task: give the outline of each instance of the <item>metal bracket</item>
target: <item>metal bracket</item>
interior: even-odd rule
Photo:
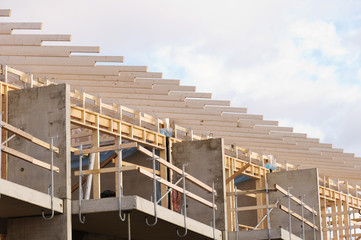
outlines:
[[[179,233],[179,229],[177,229],[177,235],[182,238],[183,236],[184,238],[187,234],[187,210],[186,197],[185,180],[185,166],[189,164],[183,164],[182,169],[183,187],[183,206],[184,224],[184,233],[182,234]]]
[[[118,140],[117,143],[118,149],[117,147],[118,161],[118,198],[119,212],[118,214],[121,221],[125,221],[126,220],[126,216],[124,212],[124,214],[122,214],[122,199],[123,195],[122,178],[122,173],[121,169],[122,163],[122,156],[121,156],[122,151],[120,148],[120,140]]]
[[[44,210],[42,210],[42,216],[44,220],[49,220],[53,219],[54,215],[54,207],[53,203],[54,197],[54,173],[53,169],[54,163],[54,138],[57,138],[58,136],[54,137],[51,137],[51,149],[50,147],[51,155],[51,183],[50,187],[51,197],[51,216],[47,218],[45,215]]]
[[[156,178],[155,159],[156,161],[155,154],[155,149],[154,147],[152,153],[153,169],[153,193],[154,211],[154,218],[155,218],[154,222],[150,224],[147,217],[145,217],[146,224],[149,226],[155,226],[157,223],[157,206],[156,193],[156,189],[157,185]]]
[[[85,216],[82,216],[81,212],[82,200],[83,196],[82,187],[82,164],[83,156],[82,145],[80,145],[79,165],[79,189],[78,187],[79,193],[79,201],[78,199],[79,205],[79,220],[83,225],[85,222]]]

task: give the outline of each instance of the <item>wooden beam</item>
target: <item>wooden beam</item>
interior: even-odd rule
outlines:
[[[186,190],[186,195],[191,198],[211,208],[213,207],[213,203],[198,196]],[[183,188],[180,187],[165,180],[159,177],[156,177],[156,180],[161,183],[181,193],[184,193]],[[141,168],[139,168],[138,171],[144,175],[148,177],[153,179],[153,174]],[[215,207],[217,207],[216,204]]]
[[[283,195],[288,196],[288,192],[284,189],[278,185],[276,184],[275,183],[274,188],[278,191],[283,194]],[[291,194],[289,194],[291,200],[292,200],[298,204],[301,205],[302,203],[302,201],[296,197]],[[312,210],[314,209],[310,207],[304,203],[303,204],[304,208],[312,213],[312,212],[316,215],[318,214],[316,210]]]
[[[1,23],[0,24],[0,34],[11,34],[14,29],[23,30],[41,30],[43,25],[41,24],[43,23],[25,22],[3,22]]]
[[[247,211],[254,210],[263,209],[267,208],[267,205],[254,205],[256,206],[251,206],[239,207],[238,206],[237,211],[241,212],[242,211]],[[269,204],[268,208],[277,208],[278,204]],[[229,210],[234,211],[235,211],[235,208],[232,208]]]
[[[148,67],[142,66],[101,66],[103,65],[89,67],[85,66],[46,66],[20,65],[16,67],[22,71],[26,72],[30,72],[34,74],[62,74],[93,75],[111,75],[118,76],[120,72],[146,72]],[[1,45],[0,48],[1,50]]]
[[[266,189],[253,189],[251,190],[237,190],[237,196],[241,195],[254,194],[262,194],[267,192],[267,191]],[[233,192],[227,192],[226,196],[235,196],[235,193]],[[278,189],[271,188],[269,189],[268,190],[268,192],[276,192],[277,190]]]
[[[15,34],[11,35],[0,35],[0,45],[5,46],[39,46],[41,45],[43,41],[71,41],[71,35],[57,34]]]
[[[1,124],[3,128],[12,133],[22,137],[34,143],[35,144],[50,150],[51,149],[51,145],[39,139],[34,137],[30,134],[15,127],[5,122],[1,121]],[[54,152],[59,153],[59,148],[53,146]]]
[[[302,221],[302,216],[301,216],[293,211],[288,209],[288,208],[282,205],[279,205],[279,208],[283,211],[287,213],[289,213],[294,217],[299,220]],[[316,228],[314,229],[318,230],[318,227],[311,222],[304,218],[304,223],[311,227],[312,228]]]
[[[32,157],[20,152],[8,147],[2,145],[1,150],[2,151],[13,156],[21,159],[48,170],[51,170],[51,165],[49,164]],[[53,171],[59,173],[59,168],[55,166],[53,166]]]
[[[75,55],[77,56],[63,57],[50,57],[28,56],[0,56],[0,61],[12,67],[16,67],[19,65],[26,65],[49,66],[83,66],[94,67],[97,62],[123,62],[124,57],[120,56],[81,56]],[[47,79],[51,79],[53,77],[47,76]],[[39,77],[34,73],[35,78]],[[0,36],[0,42],[1,40],[1,35]],[[97,79],[100,80],[99,76]],[[11,36],[13,35],[8,35]]]
[[[99,47],[93,47],[71,46],[0,46],[0,56],[34,56],[65,57],[69,57],[72,52],[81,53],[99,53],[100,50]]]
[[[197,185],[205,190],[209,192],[213,192],[212,188],[207,185],[194,177],[186,173],[186,179]],[[181,175],[183,174],[183,171],[177,167],[173,165],[165,160],[157,156],[156,155],[156,160],[163,165],[167,167]],[[149,157],[153,157],[153,153],[143,147],[138,145],[138,150],[143,153],[149,156]]]
[[[0,17],[10,17],[11,15],[11,10],[9,9],[0,9]]]
[[[227,178],[226,183],[227,184],[231,181],[238,176],[242,174],[242,172],[244,172],[249,166],[250,168],[250,165],[252,164],[248,163],[241,168],[235,173],[231,176],[232,177]]]
[[[81,150],[84,155],[86,154],[102,152],[109,151],[113,151],[118,149],[118,146],[116,145],[111,145],[113,146],[109,146],[94,148]],[[133,142],[131,143],[125,143],[120,145],[120,149],[125,149],[130,148],[137,147],[137,143]],[[78,150],[74,152],[74,155],[78,155],[80,154],[80,150]]]
[[[113,173],[118,172],[118,168],[116,167],[111,167],[109,168],[103,168],[91,170],[82,170],[82,175],[98,174],[107,173]],[[139,168],[136,166],[123,166],[125,167],[121,167],[121,171],[125,171],[136,170]],[[79,176],[79,171],[75,171],[74,174],[75,176]]]

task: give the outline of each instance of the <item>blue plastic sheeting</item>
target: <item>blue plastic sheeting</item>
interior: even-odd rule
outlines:
[[[234,182],[235,184],[243,182],[252,179],[246,176],[241,175],[237,177],[234,180]],[[277,168],[276,166],[271,164],[267,163],[265,167],[266,168],[271,170],[272,171],[276,170]]]
[[[244,176],[241,175],[237,177],[234,179],[234,184],[237,184],[251,179],[251,178]]]
[[[161,128],[160,131],[160,133],[168,137],[172,137],[172,130],[173,132],[172,128],[166,129],[168,128]]]
[[[267,163],[265,167],[268,169],[271,169],[269,170],[275,171],[277,168],[278,167],[269,163]]]
[[[129,148],[127,149],[123,149],[122,152],[123,159],[128,157],[138,151],[137,148]],[[72,169],[75,168],[79,168],[79,155],[74,155],[72,152],[71,157],[71,165]],[[107,159],[113,154],[116,152],[114,151],[109,151],[105,152],[100,152],[100,163],[104,162]],[[87,167],[89,163],[89,158],[88,156],[84,156],[82,162],[82,164],[83,168]]]

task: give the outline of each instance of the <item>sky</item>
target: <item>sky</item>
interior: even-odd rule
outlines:
[[[361,1],[341,0],[316,1],[306,0],[265,0],[253,1],[225,0],[221,1],[205,0],[101,0],[68,0],[56,1],[34,0],[1,0],[0,7],[13,9],[11,21],[31,21],[44,23],[43,32],[72,34],[72,45],[87,45],[100,46],[102,55],[125,55],[125,64],[149,66],[148,71],[163,72],[164,78],[181,80],[181,85],[196,85],[199,92],[212,92],[215,99],[231,100],[234,107],[247,107],[250,114],[262,114],[266,120],[278,120],[281,126],[294,127],[295,132],[307,133],[311,137],[320,138],[322,142],[331,143],[336,147],[361,157]]]

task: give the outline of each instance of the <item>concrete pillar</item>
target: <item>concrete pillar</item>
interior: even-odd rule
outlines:
[[[267,175],[269,188],[273,188],[275,183],[287,191],[288,187],[290,187],[290,193],[299,198],[304,198],[304,203],[311,207],[314,207],[318,214],[315,218],[315,223],[320,230],[316,232],[316,239],[322,239],[322,233],[320,223],[321,222],[320,215],[320,201],[319,192],[318,169],[303,169],[305,170],[300,170],[281,172],[272,172]],[[282,227],[284,229],[288,230],[288,214],[279,209],[275,209],[270,213],[271,227],[274,228]],[[278,192],[270,192],[270,204],[274,204],[279,199],[279,203],[288,208],[288,198]],[[294,235],[301,237],[302,229],[302,225],[300,220],[298,220],[291,216],[291,228]],[[305,224],[305,239],[313,239],[313,229]],[[301,206],[293,201],[291,199],[291,210],[301,215]],[[304,212],[304,216],[308,221],[312,222],[312,213],[306,210]]]
[[[44,87],[17,90],[9,92],[9,123],[19,128],[23,127],[25,131],[42,140],[50,143],[51,137],[58,136],[54,141],[54,145],[59,148],[59,154],[54,154],[54,165],[60,168],[60,173],[55,173],[54,178],[54,196],[64,200],[64,214],[59,215],[55,215],[51,221],[45,221],[41,216],[41,212],[39,212],[39,216],[9,219],[7,231],[9,240],[15,239],[19,240],[26,239],[71,239],[71,195],[70,191],[71,187],[70,174],[71,170],[70,159],[70,90],[68,85],[61,84]],[[47,170],[13,157],[9,157],[8,180],[36,190],[46,193],[51,182],[51,173]],[[22,138],[17,137],[9,142],[9,146],[14,149],[29,155],[50,164],[51,152]]]
[[[187,164],[185,171],[189,174],[195,177],[209,186],[212,186],[213,181],[215,184],[215,190],[217,191],[216,204],[218,208],[216,212],[216,228],[223,231],[227,230],[226,205],[225,204],[226,194],[225,179],[224,156],[223,139],[208,139],[206,140],[182,142],[173,144],[172,153],[173,164],[182,169],[182,164]],[[192,199],[187,198],[187,203],[188,207],[187,216],[194,219],[209,225],[212,220],[212,209]],[[187,180],[186,189],[195,194],[212,202],[212,194],[205,191]],[[172,181],[175,181],[180,177],[174,176]]]

